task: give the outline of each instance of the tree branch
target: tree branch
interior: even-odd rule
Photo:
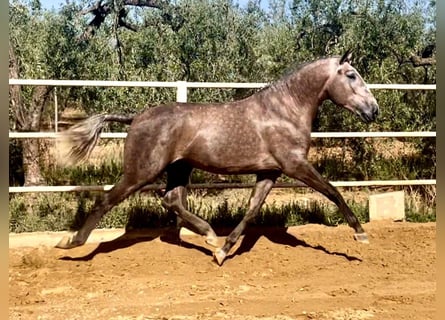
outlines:
[[[410,58],[408,59],[405,58],[400,55],[394,48],[390,47],[389,48],[398,61],[399,67],[405,64],[412,64],[413,67],[425,67],[433,65],[437,64],[436,63],[436,58],[433,56],[434,52],[430,50],[429,46],[428,46],[419,54],[412,54]]]
[[[87,40],[91,38],[95,34],[96,30],[100,28],[103,23],[108,15],[112,13],[112,7],[109,0],[99,0],[93,5],[85,9],[80,12],[81,15],[92,14],[93,16],[92,20],[88,24],[86,29],[80,38],[82,40]],[[168,2],[161,0],[123,0],[122,2],[123,6],[148,7],[154,8],[162,10],[166,9],[168,5]],[[121,9],[118,14],[119,16],[119,26],[126,28],[132,31],[137,31],[138,29],[137,25],[132,24],[125,20],[127,13],[126,9]]]
[[[130,23],[125,20],[126,16],[127,18],[128,11],[124,8],[123,8],[119,11],[118,20],[118,26],[127,28],[128,29],[132,31],[137,32],[139,28],[137,26]]]
[[[421,56],[413,55],[412,55],[409,60],[409,62],[411,62],[414,67],[430,66],[436,64],[436,60],[435,57],[422,58]]]
[[[154,8],[163,9],[164,8],[166,4],[165,1],[159,0],[125,0],[123,1],[124,5],[138,6],[141,7],[150,7]]]

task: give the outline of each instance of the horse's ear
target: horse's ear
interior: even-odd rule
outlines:
[[[352,49],[351,51],[350,49],[346,51],[343,55],[340,60],[340,65],[344,63],[344,62],[351,63],[352,61]]]

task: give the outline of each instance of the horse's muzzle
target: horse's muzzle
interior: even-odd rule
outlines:
[[[357,112],[357,113],[362,120],[363,122],[368,123],[375,121],[379,113],[379,107],[377,103],[373,103],[371,104],[366,106],[366,107],[358,109]]]

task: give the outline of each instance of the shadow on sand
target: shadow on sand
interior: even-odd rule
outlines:
[[[113,240],[101,242],[92,252],[84,256],[77,257],[65,256],[59,258],[60,260],[81,261],[87,261],[91,260],[98,254],[111,252],[117,250],[127,248],[138,243],[151,241],[158,238],[162,241],[174,245],[193,250],[197,250],[208,256],[212,257],[213,253],[209,248],[186,241],[188,237],[184,236],[180,240],[178,230],[171,228],[163,229],[131,230]],[[251,227],[246,230],[239,247],[232,254],[228,255],[226,261],[248,252],[253,248],[258,240],[263,236],[274,243],[294,247],[300,246],[322,251],[327,254],[343,257],[349,261],[363,261],[360,258],[340,252],[331,251],[320,245],[315,246],[297,238],[288,232],[288,228],[284,227],[263,228],[259,227]],[[216,230],[219,236],[227,236],[230,231],[224,230]]]
[[[299,246],[321,251],[327,254],[343,257],[349,261],[362,261],[362,259],[341,252],[331,251],[320,245],[315,246],[297,238],[289,232],[287,227],[275,227],[273,228],[252,228],[246,229],[245,234],[238,249],[234,253],[229,255],[226,260],[232,259],[249,251],[254,247],[259,238],[263,236],[273,243],[295,247]]]

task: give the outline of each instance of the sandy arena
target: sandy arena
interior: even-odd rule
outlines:
[[[65,251],[51,247],[60,239],[61,234],[43,237],[37,234],[10,236],[9,263],[9,319],[120,319],[194,320],[198,319],[271,320],[309,319],[332,320],[374,319],[378,320],[435,319],[436,293],[436,223],[373,222],[363,225],[370,236],[370,245],[359,244],[352,239],[353,230],[346,226],[332,227],[310,225],[279,229],[250,229],[221,268],[212,261],[212,250],[201,237],[183,233],[181,245],[155,231],[120,236],[119,232],[97,231],[85,246]]]

